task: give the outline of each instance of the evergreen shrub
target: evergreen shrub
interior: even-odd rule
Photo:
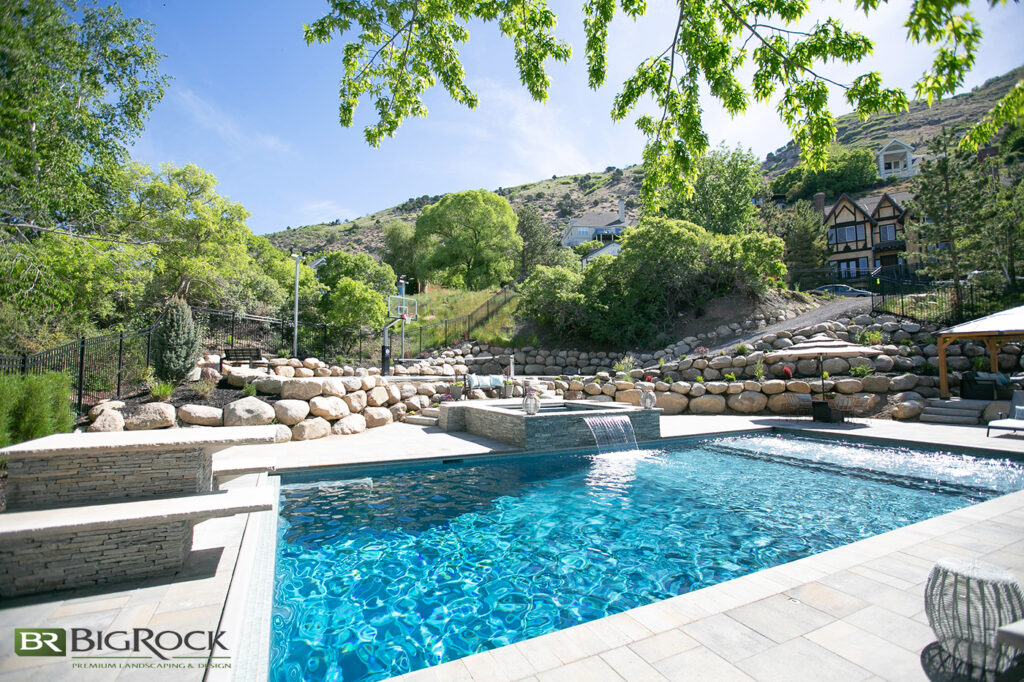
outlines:
[[[195,323],[190,308],[186,302],[178,297],[174,297],[168,304],[167,310],[154,335],[154,344],[155,352],[153,360],[154,373],[159,380],[177,383],[185,379],[194,366],[201,352],[201,330]]]
[[[71,379],[66,375],[55,371],[39,375],[0,375],[0,447],[6,446],[53,434],[71,432],[74,422],[71,407]]]

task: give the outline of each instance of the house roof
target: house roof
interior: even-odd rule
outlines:
[[[602,246],[592,250],[582,258],[587,259],[601,255],[601,252],[614,248],[617,249],[621,249],[621,242],[615,241],[606,243]]]
[[[1012,336],[1024,334],[1024,305],[1001,311],[991,315],[973,320],[941,330],[937,335],[969,335],[973,334],[998,336],[1003,335]]]
[[[897,146],[901,147],[906,150],[914,151],[914,147],[895,138],[894,138],[881,148],[876,154],[877,155],[884,153],[890,150],[890,147]]]
[[[635,221],[627,217],[624,222],[619,220],[619,216],[617,212],[595,212],[586,212],[583,216],[570,220],[569,227],[596,227],[627,226],[635,224]]]
[[[915,197],[911,192],[901,191],[879,194],[855,200],[844,192],[833,205],[824,207],[825,215],[822,222],[827,222],[834,212],[844,199],[848,200],[853,206],[869,217],[869,220],[873,223],[877,222],[874,214],[882,200],[887,197],[894,203],[899,210],[901,215],[905,213],[907,209],[906,204]]]

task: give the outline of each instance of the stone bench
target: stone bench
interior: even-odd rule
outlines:
[[[176,429],[154,431],[58,434],[22,443],[0,450],[0,456],[8,459],[7,499],[9,511],[72,506],[210,492],[212,488],[212,453],[238,445],[270,444],[276,442],[277,428],[272,425],[264,426]]]
[[[243,513],[272,510],[274,502],[274,489],[268,487],[232,490],[220,493],[111,504],[0,514],[0,598],[173,574],[181,568],[191,549],[193,526],[201,521]]]

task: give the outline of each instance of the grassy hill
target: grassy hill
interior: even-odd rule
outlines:
[[[886,113],[875,115],[862,122],[854,113],[837,118],[837,143],[851,148],[865,148],[875,151],[895,137],[914,146],[933,138],[942,128],[963,129],[976,122],[1024,76],[1024,66],[989,80],[971,91],[941,101],[930,107],[924,102],[911,102],[908,111],[896,114]],[[761,168],[772,178],[795,166],[799,159],[799,149],[792,140],[768,156]]]
[[[909,111],[896,114],[880,114],[862,122],[853,113],[837,119],[837,143],[856,148],[877,149],[894,137],[915,146],[934,136],[943,127],[964,127],[975,122],[1024,75],[1024,66],[991,80],[973,90],[942,101],[931,107],[919,102],[911,103]],[[496,188],[496,192],[506,197],[514,207],[529,203],[538,208],[554,232],[560,234],[569,219],[590,211],[616,211],[619,198],[626,200],[627,214],[635,218],[639,216],[638,199],[643,176],[643,167],[633,166],[622,169],[610,167],[601,172],[561,176],[508,188]],[[424,206],[438,201],[441,196],[421,196],[355,220],[290,228],[267,236],[272,243],[285,250],[298,249],[305,251],[340,250],[378,254],[383,247],[382,226],[393,219],[414,223]],[[795,166],[799,159],[799,148],[791,141],[768,156],[762,167],[770,178]]]

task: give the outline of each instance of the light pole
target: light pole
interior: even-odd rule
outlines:
[[[398,295],[404,299],[405,297],[406,289],[406,280],[404,275],[398,277],[399,278],[397,283]],[[401,334],[401,358],[405,358],[405,320],[403,315]],[[404,300],[401,305],[405,305]]]
[[[291,255],[295,260],[295,278],[294,301],[293,338],[293,357],[297,357],[298,318],[299,298],[298,300],[299,288],[299,267],[302,256],[302,252],[298,253],[293,252]]]

